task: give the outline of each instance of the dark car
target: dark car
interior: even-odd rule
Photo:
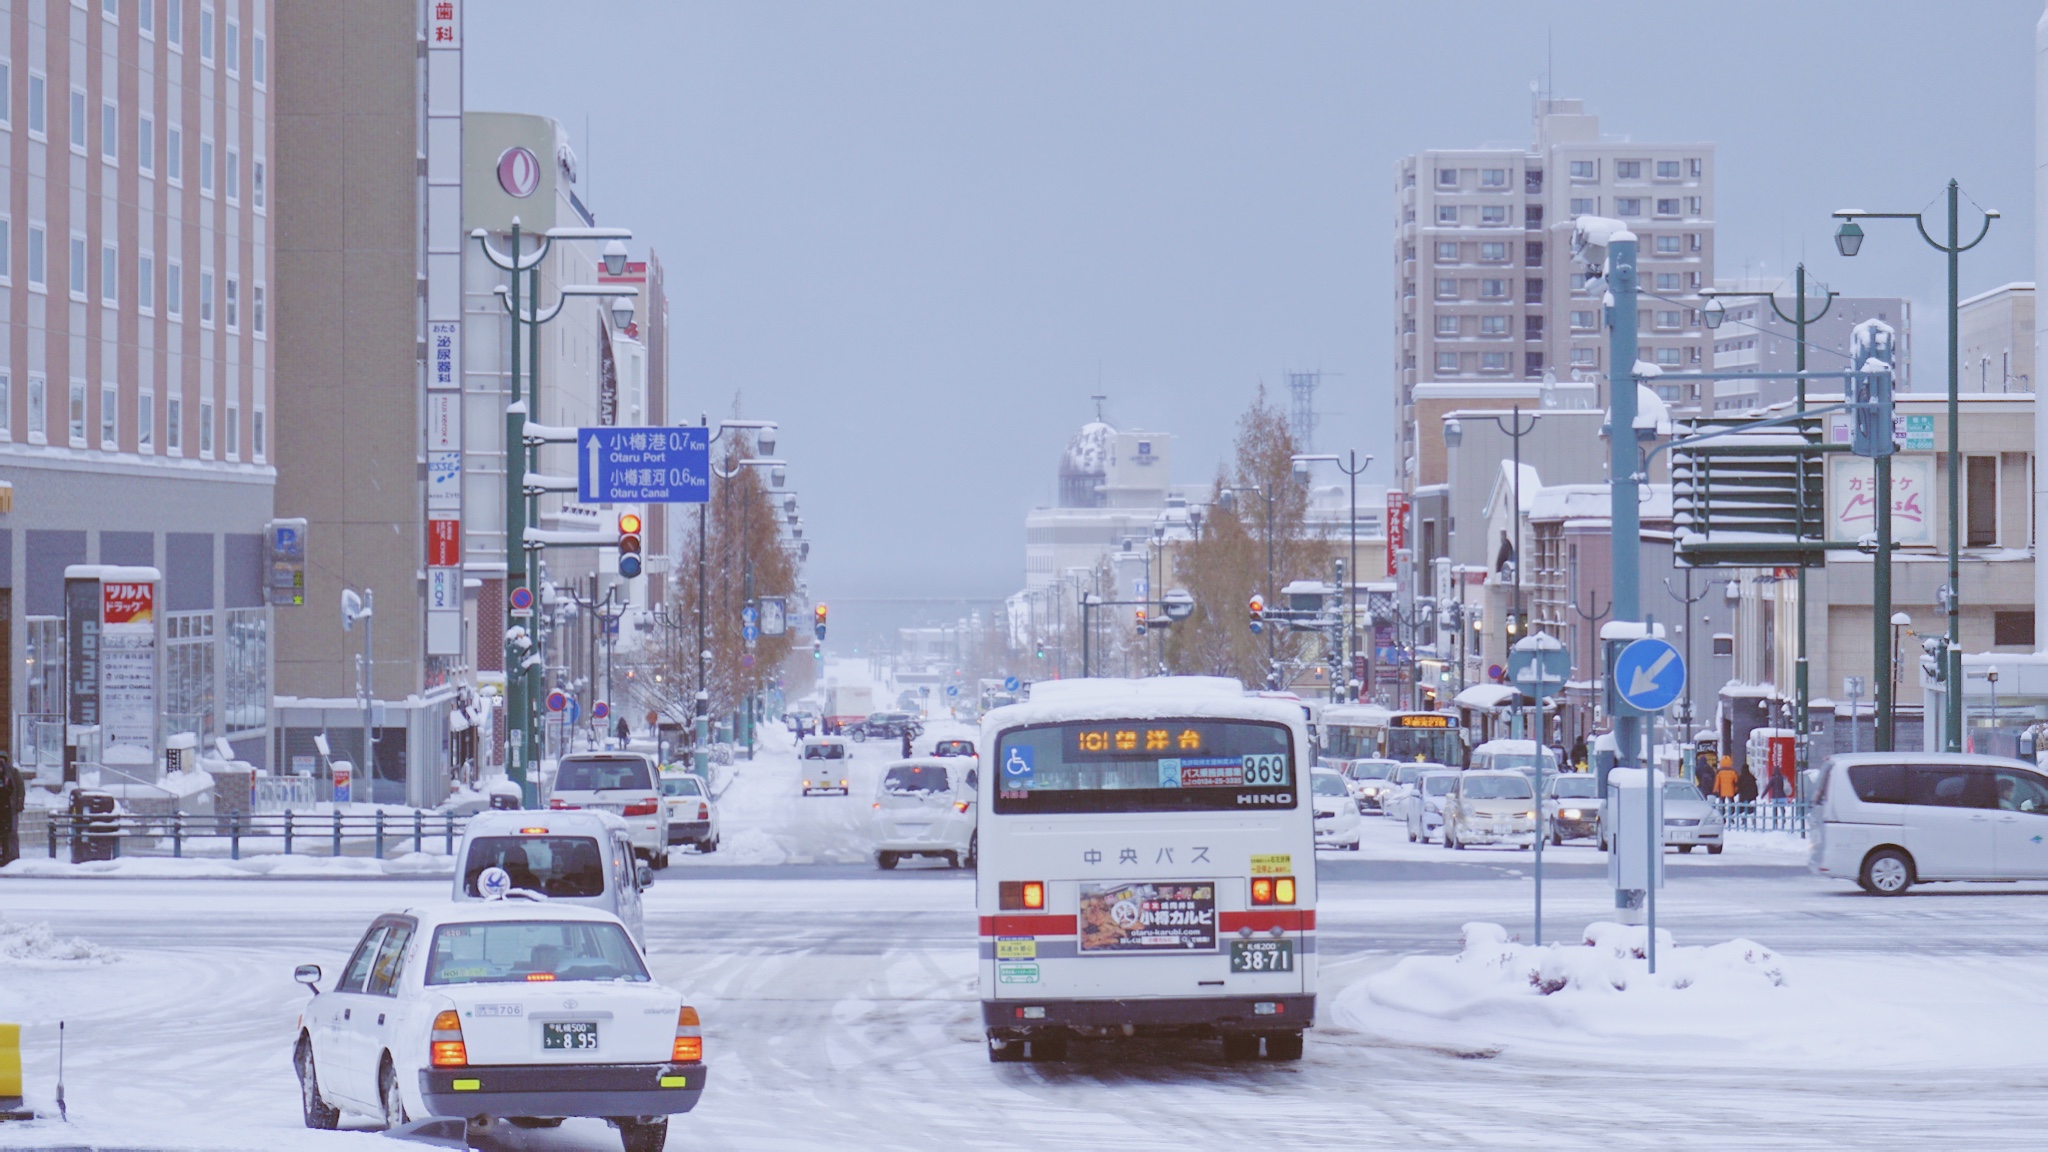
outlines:
[[[973,757],[977,755],[974,743],[966,739],[937,740],[932,755],[936,757]]]
[[[922,733],[923,729],[916,717],[906,712],[873,712],[863,721],[847,726],[843,734],[858,742],[863,742],[869,739],[901,739],[906,733],[914,739]]]

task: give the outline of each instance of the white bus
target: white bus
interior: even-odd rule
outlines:
[[[1234,679],[1188,678],[1040,681],[1028,702],[992,711],[983,719],[980,840],[977,891],[980,931],[979,988],[991,1061],[1065,1059],[1069,1039],[1145,1035],[1220,1036],[1226,1059],[1298,1059],[1314,1015],[1316,878],[1307,735],[1303,713],[1294,702],[1248,697]]]

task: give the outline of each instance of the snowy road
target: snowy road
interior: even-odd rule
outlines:
[[[714,1080],[699,1110],[674,1125],[671,1148],[1004,1147],[1583,1146],[1591,1142],[1712,1146],[2036,1146],[2048,1112],[2039,1061],[1963,1069],[1760,1068],[1740,1052],[1703,1044],[1696,1061],[1674,1052],[1648,1066],[1504,1048],[1487,1059],[1457,1045],[1398,1040],[1333,1020],[1345,990],[1409,954],[1455,952],[1460,924],[1488,919],[1527,935],[1527,853],[1413,853],[1376,819],[1364,859],[1324,854],[1322,1017],[1300,1065],[1224,1066],[1213,1044],[1077,1045],[1073,1064],[991,1066],[984,1055],[973,985],[974,919],[970,881],[959,873],[802,866],[672,869],[650,894],[649,937],[656,970],[703,1009]],[[112,947],[123,959],[106,967],[0,968],[0,1017],[30,1024],[29,1080],[47,1086],[53,1067],[37,1040],[60,1013],[69,1020],[68,1096],[79,1131],[0,1131],[0,1144],[189,1148],[391,1147],[371,1135],[314,1135],[300,1130],[286,1052],[301,993],[289,980],[293,964],[311,960],[333,970],[373,912],[443,897],[443,884],[417,881],[59,880],[0,880],[0,913]],[[1686,943],[1755,937],[1786,955],[1898,968],[1901,981],[1963,1000],[2017,987],[2038,1012],[2048,966],[2035,956],[2048,928],[2048,891],[1935,888],[1890,902],[1859,896],[1783,862],[1741,864],[1733,852],[1713,864],[1674,864],[1661,922]],[[1549,893],[1550,923],[1574,935],[1610,902],[1591,855],[1565,851]],[[557,1132],[516,1134],[502,1148],[616,1149],[616,1136],[596,1122],[572,1122]]]

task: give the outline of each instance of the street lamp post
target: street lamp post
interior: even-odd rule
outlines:
[[[1333,454],[1303,454],[1292,457],[1296,463],[1328,462],[1336,464],[1347,476],[1349,483],[1349,559],[1346,567],[1345,592],[1345,622],[1340,634],[1338,665],[1348,687],[1349,681],[1349,654],[1356,649],[1356,638],[1352,635],[1356,620],[1355,590],[1358,579],[1357,538],[1357,478],[1373,463],[1374,457],[1368,453],[1360,464],[1356,450],[1352,448],[1344,458]]]
[[[533,252],[523,252],[521,226],[516,217],[511,223],[509,254],[493,249],[487,229],[474,229],[471,234],[491,265],[510,274],[510,284],[497,290],[510,317],[509,398],[505,412],[506,493],[505,498],[505,652],[508,776],[520,786],[525,807],[538,805],[537,783],[528,774],[538,748],[534,695],[529,682],[539,672],[522,667],[517,640],[521,633],[512,607],[513,593],[523,587],[531,591],[525,529],[536,519],[538,490],[528,490],[525,478],[531,466],[525,432],[529,407],[538,400],[539,326],[558,315],[570,296],[637,296],[637,288],[610,286],[564,286],[553,309],[542,315],[538,306],[541,267],[555,240],[607,240],[603,258],[608,274],[623,274],[627,255],[623,243],[632,233],[624,228],[553,228],[541,234]],[[527,385],[522,387],[520,330],[523,323],[528,329]],[[528,281],[522,293],[522,272]],[[522,312],[522,295],[529,310]]]
[[[1780,307],[1774,292],[1724,292],[1709,287],[1700,294],[1710,298],[1702,311],[1702,320],[1711,331],[1720,328],[1726,313],[1719,300],[1725,298],[1759,298],[1767,300],[1778,319],[1794,326],[1796,383],[1795,413],[1804,414],[1807,406],[1807,326],[1825,317],[1839,293],[1823,288],[1821,311],[1808,316],[1807,270],[1802,260],[1795,269],[1795,314],[1788,317]],[[1808,574],[1804,563],[1797,570],[1797,600],[1795,674],[1797,772],[1803,772],[1809,762],[1810,694],[1808,640]],[[1805,456],[1800,456],[1800,492],[1805,492]],[[1891,750],[1890,742],[1880,739],[1879,750]],[[1691,707],[1691,688],[1688,680],[1687,707]],[[1880,558],[1888,566],[1890,556]]]
[[[1992,221],[2001,215],[1995,210],[1982,209],[1983,221],[1977,238],[1962,244],[1959,229],[1959,184],[1951,178],[1947,186],[1946,209],[1947,241],[1937,241],[1928,231],[1923,213],[1875,213],[1857,209],[1841,209],[1832,214],[1843,221],[1836,233],[1837,248],[1844,257],[1854,257],[1860,250],[1864,236],[1857,219],[1912,219],[1924,241],[1947,257],[1948,301],[1947,493],[1948,571],[1944,608],[1947,613],[1943,734],[1944,751],[1961,752],[1962,708],[1962,652],[1960,640],[1960,485],[1961,463],[1959,427],[1959,256],[1978,245],[1986,236]],[[1888,506],[1892,495],[1887,490],[1880,495]]]
[[[1900,630],[1910,630],[1913,621],[1910,615],[1902,611],[1891,615],[1889,622],[1892,633],[1892,655],[1889,673],[1890,689],[1888,700],[1891,713],[1888,726],[1895,733],[1896,727],[1897,691],[1900,668]]]
[[[1533,413],[1529,415],[1527,426],[1523,425],[1519,405],[1513,405],[1506,424],[1498,415],[1485,417],[1510,438],[1512,443],[1513,495],[1514,507],[1512,511],[1514,565],[1510,607],[1507,624],[1509,635],[1513,636],[1519,620],[1521,634],[1527,636],[1526,615],[1522,603],[1522,574],[1526,565],[1521,533],[1524,516],[1521,485],[1520,444],[1523,437],[1533,432],[1541,417]],[[1456,449],[1462,444],[1462,424],[1459,418],[1444,421],[1443,434],[1447,448]],[[1525,696],[1522,723],[1525,736],[1529,736]],[[1537,747],[1541,746],[1540,736],[1536,738]]]

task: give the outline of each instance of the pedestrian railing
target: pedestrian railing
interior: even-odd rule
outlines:
[[[220,857],[239,861],[246,849],[256,852],[382,859],[394,854],[417,853],[452,855],[468,817],[434,813],[315,813],[286,811],[274,813],[193,814],[82,814],[51,812],[44,832],[50,857],[101,861],[119,856]]]
[[[1713,802],[1727,829],[1740,831],[1789,832],[1803,837],[1807,836],[1812,804],[1803,801],[1781,800],[1738,801],[1716,798]]]

